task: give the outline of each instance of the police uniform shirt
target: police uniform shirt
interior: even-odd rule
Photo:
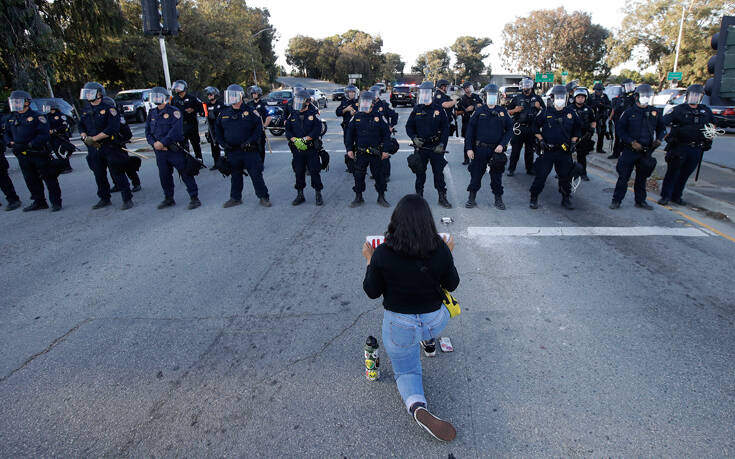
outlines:
[[[439,144],[446,145],[449,134],[449,123],[446,113],[438,102],[429,106],[422,104],[416,105],[412,111],[406,123],[406,131],[410,139],[417,137],[427,142],[432,137],[438,137],[440,141],[425,144],[426,147],[435,146]]]
[[[47,117],[29,108],[25,113],[14,112],[10,114],[6,124],[6,130],[4,136],[5,143],[9,145],[11,141],[18,145],[27,145],[34,149],[42,149],[49,140],[49,130]]]
[[[492,108],[484,105],[475,111],[475,114],[470,118],[467,130],[465,136],[465,151],[476,149],[475,142],[491,145],[496,145],[506,146],[512,137],[513,131],[512,132],[513,124],[510,116],[505,108],[497,105]]]
[[[264,99],[260,98],[257,102],[253,100],[248,103],[248,107],[250,111],[256,112],[260,117],[263,123],[264,123],[267,117],[268,117],[267,104]]]
[[[607,95],[603,92],[599,97],[594,93],[589,97],[589,103],[591,107],[595,110],[595,115],[597,119],[602,118],[607,116],[607,112],[612,108],[612,104]]]
[[[585,103],[580,107],[575,103],[571,105],[571,106],[579,118],[582,125],[582,129],[583,133],[590,129],[591,129],[591,123],[595,121],[594,114],[594,110],[590,106]]]
[[[240,149],[242,144],[256,144],[260,138],[263,124],[260,115],[249,106],[242,104],[239,109],[231,106],[224,108],[217,119],[215,127],[215,133],[218,144],[225,146],[227,150],[235,150]]]
[[[624,144],[630,144],[634,141],[636,141],[645,147],[650,146],[654,140],[661,140],[665,132],[665,126],[661,117],[655,107],[649,106],[642,108],[636,104],[625,111],[616,124],[616,134]]]
[[[478,95],[473,93],[469,96],[465,94],[460,98],[457,105],[457,109],[463,111],[462,116],[464,120],[468,120],[470,116],[472,116],[483,103],[481,99]],[[474,106],[475,110],[470,111],[465,110],[470,106]]]
[[[384,119],[373,111],[372,113],[359,112],[354,115],[345,132],[345,146],[347,151],[351,151],[355,148],[385,148],[390,140],[390,128]]]
[[[532,93],[528,95],[521,93],[514,96],[507,108],[511,111],[517,107],[523,107],[523,110],[513,115],[513,120],[523,125],[532,124],[539,111],[545,109],[545,104],[539,95]],[[535,102],[539,102],[541,109],[536,109]]]
[[[615,97],[612,102],[612,107],[614,111],[613,120],[617,122],[620,118],[625,110],[631,107],[636,105],[635,97],[632,93],[628,95],[620,95]]]
[[[541,134],[545,142],[556,147],[563,144],[570,144],[572,138],[581,136],[582,126],[579,118],[571,107],[567,106],[561,111],[554,108],[543,109],[535,119],[535,133]]]
[[[197,123],[197,114],[203,114],[203,107],[201,101],[196,97],[188,93],[183,98],[176,94],[172,99],[171,104],[172,105],[180,110],[183,117],[184,124],[191,125]],[[194,109],[192,113],[187,112],[188,107]]]
[[[337,117],[343,117],[343,124],[346,126],[354,115],[349,111],[345,111],[346,107],[350,107],[354,108],[356,114],[358,110],[358,104],[356,100],[351,100],[346,98],[341,101],[335,112]]]
[[[385,120],[391,127],[396,125],[398,121],[398,113],[391,109],[389,105],[384,101],[378,98],[375,102],[371,113],[375,115],[379,116]]]
[[[437,90],[435,95],[434,102],[441,107],[443,103],[452,101],[452,98],[448,95],[440,90]],[[447,116],[448,120],[452,117],[452,108],[447,109],[443,107],[442,108],[445,112]]]
[[[120,126],[120,116],[115,106],[103,101],[96,105],[86,104],[82,110],[82,114],[79,123],[79,132],[84,133],[88,136],[94,136],[100,133],[106,134],[110,137],[114,137],[119,132]]]
[[[305,111],[295,110],[291,110],[285,124],[286,135],[289,140],[292,137],[302,138],[307,136],[317,140],[321,133],[322,125],[318,112],[314,106],[310,104]]]
[[[671,134],[675,141],[686,143],[700,142],[705,140],[702,130],[705,124],[713,123],[714,119],[711,109],[707,106],[703,104],[699,104],[695,109],[686,104],[681,104],[674,107],[663,119],[664,125],[668,126],[672,126]]]
[[[66,115],[57,111],[56,113],[50,113],[46,116],[49,122],[49,129],[55,134],[67,138],[69,131],[70,127]]]
[[[212,104],[207,98],[207,121],[210,129],[214,130],[214,126],[217,119],[219,115],[223,109],[225,107],[221,98],[217,98]]]
[[[146,124],[145,132],[147,141],[151,145],[158,141],[167,146],[180,142],[184,140],[183,127],[183,119],[182,112],[177,108],[167,103],[162,109],[155,107],[150,110]]]

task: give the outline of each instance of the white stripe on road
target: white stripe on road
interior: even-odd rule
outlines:
[[[705,237],[710,235],[696,227],[687,227],[683,228],[673,227],[644,226],[636,227],[468,227],[467,232],[469,237],[473,238],[498,237],[527,237],[566,236],[596,236],[611,237],[620,236],[624,237],[639,236],[668,236],[691,237]]]

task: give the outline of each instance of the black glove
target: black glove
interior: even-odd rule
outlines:
[[[713,142],[711,139],[707,139],[703,141],[702,146],[703,151],[709,151],[712,147]]]
[[[12,147],[12,150],[15,155],[20,155],[28,149],[28,144],[14,143]]]

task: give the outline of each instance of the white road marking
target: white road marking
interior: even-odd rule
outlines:
[[[700,237],[711,236],[706,232],[694,227],[683,227],[637,226],[639,227],[467,227],[467,233],[470,238],[509,237],[542,237],[555,236],[559,237],[574,236],[622,237],[659,236]]]

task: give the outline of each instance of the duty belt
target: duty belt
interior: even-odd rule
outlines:
[[[380,155],[380,149],[377,147],[357,147],[357,152],[359,153],[371,155]]]
[[[481,142],[477,141],[479,142],[475,142],[475,147],[488,148],[494,148],[498,145],[496,144],[494,144]]]

